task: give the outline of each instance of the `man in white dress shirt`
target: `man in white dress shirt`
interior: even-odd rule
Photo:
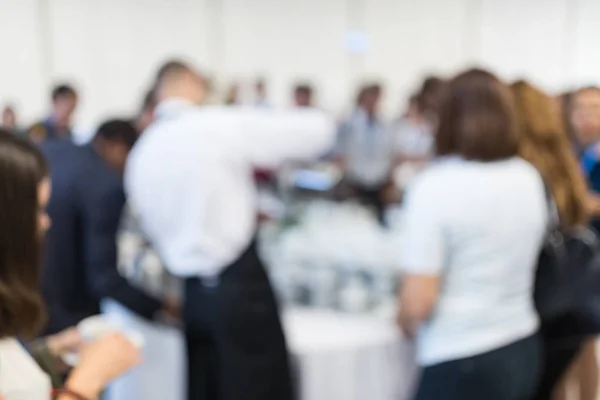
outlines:
[[[253,179],[253,167],[274,167],[285,160],[317,157],[328,150],[334,139],[335,128],[332,120],[318,110],[279,111],[252,107],[247,108],[197,107],[206,97],[206,86],[199,74],[185,63],[174,61],[165,65],[158,74],[156,119],[137,143],[128,162],[125,179],[130,205],[146,235],[171,273],[185,279],[185,300],[183,310],[186,333],[189,372],[188,395],[189,400],[286,400],[292,397],[288,357],[277,305],[267,276],[255,249],[256,211],[256,191]]]

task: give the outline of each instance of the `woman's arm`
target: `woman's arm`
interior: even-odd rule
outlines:
[[[398,312],[397,317],[400,328],[409,337],[414,337],[422,324],[430,318],[438,300],[442,277],[444,272],[447,249],[446,238],[444,232],[444,203],[440,200],[439,183],[424,172],[407,189],[404,210],[405,217],[403,230],[404,244],[399,255],[399,261],[402,272],[401,285],[398,295]]]
[[[440,280],[439,276],[431,275],[422,275],[408,274],[403,276],[399,297],[399,308],[398,323],[405,335],[410,338],[413,338],[422,324],[429,318],[437,302],[440,285]]]
[[[115,333],[106,336],[90,344],[82,351],[79,364],[72,372],[65,386],[68,390],[76,395],[66,393],[58,395],[57,400],[96,400],[106,385],[115,378],[121,375],[136,365],[141,361],[140,352],[131,341],[121,334]]]

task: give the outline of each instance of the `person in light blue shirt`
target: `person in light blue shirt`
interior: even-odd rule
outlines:
[[[397,156],[396,161],[400,163],[406,162],[424,164],[431,158],[433,151],[434,137],[434,133],[438,118],[437,111],[439,100],[444,88],[445,83],[441,78],[430,76],[425,79],[419,92],[411,97],[408,109],[406,113],[394,123]]]
[[[334,157],[344,166],[345,170],[346,181],[356,194],[359,199],[367,205],[372,206],[376,209],[379,219],[383,218],[384,204],[382,198],[382,192],[389,180],[394,156],[393,133],[379,115],[379,106],[382,90],[380,85],[372,84],[362,88],[357,96],[356,107],[350,116],[340,125]]]

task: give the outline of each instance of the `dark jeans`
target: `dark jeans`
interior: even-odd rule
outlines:
[[[468,358],[447,362],[424,368],[417,395],[415,400],[529,400],[534,393],[538,379],[541,357],[541,346],[537,334],[496,350]]]
[[[292,394],[289,360],[277,306],[269,281],[253,244],[237,261],[227,268],[216,285],[211,285],[198,279],[186,280],[186,298],[183,315],[186,326],[186,334],[188,358],[188,400],[291,400]]]
[[[361,203],[369,207],[371,207],[375,210],[378,221],[382,224],[384,224],[385,216],[385,205],[382,199],[382,193],[383,187],[379,187],[371,189],[356,187],[355,190],[358,198]]]

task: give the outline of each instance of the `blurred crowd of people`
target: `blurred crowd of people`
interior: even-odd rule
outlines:
[[[269,101],[266,80],[256,81],[254,103],[240,108],[240,86],[231,85],[222,107],[202,109],[209,90],[205,77],[187,64],[173,60],[162,67],[134,117],[104,121],[86,146],[72,144],[72,125],[80,96],[71,85],[59,85],[51,92],[51,108],[46,118],[28,127],[21,125],[13,105],[2,110],[0,155],[0,336],[33,339],[26,344],[57,388],[63,388],[60,399],[96,398],[107,381],[138,362],[135,350],[116,335],[90,349],[65,384],[66,366],[56,360],[65,353],[83,348],[83,340],[72,327],[99,312],[101,299],[112,298],[147,320],[185,321],[190,374],[189,399],[232,400],[244,392],[249,400],[284,400],[292,397],[288,358],[275,299],[254,248],[255,190],[247,176],[269,180],[284,160],[326,160],[343,171],[344,180],[336,192],[340,199],[354,198],[373,208],[383,224],[387,205],[404,202],[408,245],[399,252],[398,262],[403,274],[400,291],[399,327],[417,343],[418,363],[424,368],[416,399],[487,399],[510,400],[566,398],[569,388],[576,387],[581,400],[596,400],[599,374],[593,338],[581,338],[567,348],[556,349],[535,314],[532,289],[537,260],[549,222],[546,187],[551,194],[564,228],[587,225],[600,226],[600,87],[585,87],[554,98],[523,81],[509,85],[484,70],[470,70],[452,78],[426,77],[399,117],[387,121],[379,111],[385,88],[376,82],[359,87],[353,107],[334,128],[333,118],[316,109],[313,86],[299,82],[292,90],[293,111],[277,112]],[[133,284],[120,273],[117,235],[128,203],[148,239],[173,274],[185,280],[185,299],[154,295]],[[38,376],[36,386],[28,399],[43,399],[44,383]],[[31,214],[37,228],[30,232],[20,228]],[[34,251],[39,230],[45,235],[43,251]],[[0,382],[16,380],[0,368]],[[26,178],[31,180],[34,192],[24,192]],[[41,301],[49,317],[42,321]],[[106,357],[122,361],[110,367]],[[10,390],[1,394],[12,400]]]

